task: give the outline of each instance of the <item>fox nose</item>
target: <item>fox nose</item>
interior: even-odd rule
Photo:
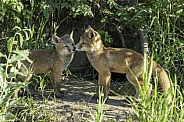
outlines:
[[[75,48],[74,46],[72,51],[75,51],[76,50],[76,46]]]

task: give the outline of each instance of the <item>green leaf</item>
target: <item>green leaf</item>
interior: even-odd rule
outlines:
[[[16,54],[21,56],[21,60],[26,60],[30,62],[31,63],[33,62],[28,58],[29,52],[28,50],[15,50],[14,53],[16,53]]]
[[[11,120],[11,121],[16,119],[16,116],[15,115],[11,113],[7,113],[5,116],[6,121],[7,120]]]
[[[22,47],[24,39],[23,38],[22,34],[17,32],[14,37],[16,37],[16,35],[18,35],[18,39],[20,44],[20,47]]]
[[[2,107],[6,105],[6,104],[10,99],[14,92],[12,91],[7,92],[9,93],[5,93],[7,94],[3,96],[0,100],[0,107]]]
[[[15,89],[20,88],[21,88],[25,87],[25,83],[23,82],[9,82],[8,87],[11,88]]]
[[[31,63],[33,62],[27,57],[29,53],[29,51],[27,50],[16,50],[12,52],[17,54],[13,54],[9,60],[8,59],[8,63],[12,63],[17,61],[20,60],[26,60]]]
[[[16,29],[19,29],[17,31],[21,31],[21,28],[18,26],[16,26],[12,29],[16,31]]]
[[[7,44],[8,52],[11,52],[12,50],[14,39],[12,36],[10,39],[9,37]]]
[[[15,78],[16,76],[17,75],[13,72],[11,72],[8,74],[8,78]]]
[[[183,11],[183,9],[181,9],[177,11],[176,12],[177,15],[181,15]]]
[[[16,98],[18,99],[14,99],[14,100],[10,102],[9,107],[13,107],[19,103],[24,99],[22,98]]]
[[[4,57],[6,58],[8,57],[0,52],[0,57]]]
[[[21,6],[17,6],[18,13],[19,12],[21,12],[22,8]]]
[[[23,38],[21,34],[19,34],[20,39],[19,37],[20,47],[22,47],[24,39],[23,41]]]

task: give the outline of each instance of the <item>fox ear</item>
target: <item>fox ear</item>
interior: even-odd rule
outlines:
[[[95,32],[90,30],[91,31],[88,31],[89,36],[88,34],[89,38],[89,39],[93,39],[96,35],[96,33]]]
[[[53,34],[52,39],[54,43],[55,44],[59,43],[58,37],[54,35]]]
[[[73,29],[70,34],[70,39],[73,39]]]
[[[86,22],[85,21],[84,28],[86,30],[87,30],[91,28],[91,26]]]
[[[95,38],[95,34],[92,30],[90,33],[90,38],[91,40],[94,36]]]

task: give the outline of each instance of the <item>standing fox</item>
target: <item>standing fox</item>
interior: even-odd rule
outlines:
[[[141,54],[129,49],[123,48],[119,48],[105,47],[102,42],[100,35],[95,31],[91,28],[91,26],[86,23],[85,26],[85,30],[84,34],[80,37],[80,42],[74,47],[76,47],[76,51],[86,51],[86,52],[88,59],[93,67],[97,70],[98,74],[98,81],[97,94],[98,92],[99,86],[103,86],[104,88],[104,98],[107,98],[108,96],[111,78],[111,72],[121,73],[126,74],[126,76],[128,80],[135,88],[136,92],[135,97],[138,98],[140,97],[139,90],[139,83],[142,87],[144,83],[142,73],[143,75],[144,62],[144,58]],[[167,74],[163,68],[158,65],[154,60],[153,62],[153,76],[157,76],[155,75],[158,74],[159,84],[161,85],[163,92],[167,92],[169,90],[170,86],[170,82]],[[152,89],[152,85],[150,83],[149,85],[147,95],[148,97],[150,94]]]
[[[25,61],[23,62],[26,67],[30,67],[32,72],[36,74],[42,73],[46,73],[50,71],[51,71],[51,75],[53,87],[57,97],[61,97],[60,88],[60,84],[59,84],[62,73],[67,67],[69,65],[73,58],[75,47],[73,37],[73,32],[72,30],[71,34],[67,34],[61,37],[55,36],[52,37],[55,47],[55,49],[42,49],[34,50],[30,52],[28,57],[34,62],[31,64],[27,61]],[[32,75],[33,74],[28,74],[24,67],[21,67],[20,71],[24,73],[26,76],[27,77],[22,77],[22,80],[25,81],[30,79]],[[15,90],[15,94],[14,97],[18,97],[18,90],[19,89]]]

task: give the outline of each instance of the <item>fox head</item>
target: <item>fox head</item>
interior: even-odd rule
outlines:
[[[94,31],[88,23],[85,23],[84,28],[85,30],[83,34],[80,38],[80,40],[78,44],[76,44],[76,47],[75,45],[77,51],[81,51],[92,52],[96,51],[102,48],[103,45],[102,42],[100,35],[99,36],[98,32]]]
[[[65,34],[64,36],[60,37],[59,37],[55,35],[52,36],[52,39],[56,49],[58,53],[62,54],[60,55],[65,54],[69,54],[74,53],[75,49],[75,45],[73,37],[73,31],[69,34]]]

